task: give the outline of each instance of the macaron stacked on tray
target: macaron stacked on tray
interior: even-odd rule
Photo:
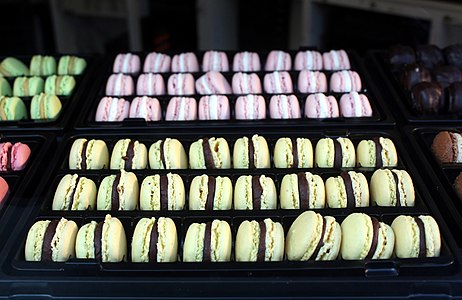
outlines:
[[[77,129],[94,128],[109,129],[149,127],[162,128],[247,127],[251,126],[266,127],[289,126],[293,128],[309,126],[367,125],[390,126],[395,124],[391,114],[365,72],[361,61],[354,52],[339,50],[321,52],[314,50],[288,51],[273,50],[266,52],[229,52],[219,51],[189,52],[168,55],[160,53],[122,53],[107,59],[106,64],[101,66],[98,90],[82,113],[76,125]]]
[[[17,130],[23,128],[38,130],[61,130],[74,124],[73,111],[85,99],[85,95],[89,90],[90,79],[94,63],[97,58],[91,56],[51,55],[9,56],[0,58],[0,130]]]

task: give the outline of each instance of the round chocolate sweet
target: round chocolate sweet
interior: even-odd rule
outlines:
[[[422,82],[430,82],[431,80],[431,75],[430,71],[421,64],[415,63],[407,65],[406,65],[403,70],[401,78],[401,81],[404,87],[409,90],[416,84]]]
[[[462,81],[458,81],[460,82],[455,82],[449,85],[449,86],[446,91],[446,92],[448,99],[448,112],[451,113],[462,113]]]
[[[431,145],[431,150],[435,157],[439,163],[453,163],[454,161],[453,140],[450,132],[446,131],[440,131],[434,138]]]
[[[462,81],[462,74],[459,68],[455,67],[456,66],[445,65],[441,65],[435,67],[432,72],[434,80],[440,84],[442,88],[444,88],[448,87],[451,83],[455,82]]]
[[[455,191],[460,201],[461,200],[462,202],[462,171],[456,178],[453,185]]]
[[[401,67],[401,66],[414,63],[416,59],[414,50],[410,46],[398,45],[394,45],[390,47],[389,46],[388,55],[388,59],[390,64],[392,65]]]
[[[447,64],[460,68],[462,68],[462,44],[456,44],[446,47],[443,51],[446,61]]]
[[[441,111],[444,106],[443,96],[443,91],[441,87],[438,83],[432,82],[420,82],[413,86],[411,92],[411,100],[412,108],[418,113],[437,113]]]
[[[444,64],[444,59],[443,54],[440,48],[434,45],[421,45],[416,47],[416,56],[417,62],[419,62],[423,64],[426,68],[431,69],[438,65]]]

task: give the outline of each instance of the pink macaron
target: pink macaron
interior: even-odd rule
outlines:
[[[169,102],[167,107],[165,119],[168,121],[188,121],[197,119],[197,103],[195,99],[190,97],[172,97]]]
[[[0,171],[19,171],[24,169],[29,159],[31,152],[31,150],[28,145],[20,142],[17,142],[13,144],[10,142],[0,143]]]
[[[122,53],[117,55],[114,61],[113,68],[113,73],[117,73],[134,74],[138,73],[140,70],[140,58],[138,55],[130,53],[126,53],[124,54]]]
[[[355,71],[344,70],[335,72],[331,75],[330,82],[330,89],[332,92],[345,93],[354,91],[358,92],[361,91],[362,86],[361,81],[359,74]]]
[[[209,71],[197,79],[195,84],[197,93],[202,95],[225,94],[231,94],[232,92],[231,86],[224,76],[220,72],[214,71]]]
[[[206,72],[211,71],[228,72],[229,70],[229,65],[228,58],[225,52],[221,51],[214,51],[210,50],[210,51],[205,52],[202,61],[202,71]]]
[[[128,96],[133,95],[134,91],[134,83],[132,77],[129,75],[125,75],[121,73],[117,73],[119,74],[114,74],[110,75],[106,85],[106,95],[111,96]]]
[[[294,64],[294,69],[297,70],[322,70],[323,68],[323,61],[321,53],[317,51],[312,51],[309,50],[305,51],[300,51],[296,54]]]
[[[264,98],[260,95],[247,95],[238,97],[235,103],[235,118],[238,120],[251,120],[266,119],[266,103]]]
[[[169,77],[167,85],[168,93],[170,95],[191,95],[195,94],[195,83],[193,75],[189,73],[179,73],[177,74],[173,74]]]
[[[299,92],[304,93],[322,93],[327,92],[328,89],[327,84],[327,80],[326,76],[323,72],[317,71],[303,70],[299,72],[298,81],[298,86]]]
[[[165,95],[165,84],[163,76],[159,74],[147,73],[146,74],[142,74],[138,77],[137,84],[137,95],[143,96],[146,95],[150,96],[153,95]]]
[[[332,96],[327,96],[321,93],[312,94],[307,97],[305,104],[305,116],[308,118],[335,118],[339,117],[339,110],[337,100]]]
[[[9,191],[9,186],[8,184],[3,177],[0,177],[0,203],[3,202],[8,195]]]
[[[173,56],[172,61],[171,67],[171,71],[175,73],[182,72],[198,72],[199,70],[199,65],[198,60],[196,56],[193,52],[186,52],[188,53],[184,53],[178,54]]]
[[[340,99],[340,110],[341,116],[346,117],[368,117],[372,116],[372,109],[369,100],[366,95],[362,94],[358,94],[357,92],[350,92],[352,93],[343,94]]]
[[[234,94],[258,94],[262,93],[262,89],[261,82],[259,76],[255,73],[244,73],[240,72],[234,74],[232,78],[232,89]]]
[[[351,68],[349,58],[347,53],[343,50],[331,50],[331,51],[323,53],[322,58],[323,56],[323,66],[325,70],[330,70],[334,71],[339,70],[347,70]]]
[[[295,95],[273,95],[270,100],[269,106],[270,118],[273,119],[292,119],[301,118],[301,114],[300,105],[299,101]]]
[[[143,72],[148,73],[165,73],[170,72],[171,64],[171,58],[169,55],[161,53],[153,52],[152,52],[147,55],[145,59],[143,68]]]
[[[161,120],[162,114],[160,103],[157,98],[153,98],[146,96],[141,97],[135,97],[132,101],[130,105],[129,118],[142,118],[148,121],[157,121]]]
[[[109,122],[122,121],[129,116],[130,104],[128,101],[122,98],[107,97],[103,97],[100,101],[97,108],[95,116],[95,121],[100,122]]]
[[[227,96],[219,95],[211,95],[209,96],[202,96],[199,101],[198,110],[199,120],[230,120],[230,109],[229,100]]]
[[[272,94],[276,94],[293,93],[293,86],[291,77],[289,73],[285,71],[277,71],[265,74],[264,79],[264,89],[266,93]]]
[[[233,62],[233,71],[238,72],[253,72],[260,71],[261,69],[260,57],[259,57],[258,53],[254,52],[251,52],[245,51],[243,52],[239,52],[234,55]]]
[[[292,66],[292,62],[290,54],[286,52],[278,50],[273,50],[268,54],[265,65],[265,71],[287,71],[291,70]]]

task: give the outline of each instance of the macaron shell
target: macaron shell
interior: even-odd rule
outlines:
[[[78,228],[75,222],[71,220],[67,220],[62,218],[58,224],[55,235],[52,241],[52,260],[56,262],[62,262],[66,261],[70,258],[75,257],[75,244]]]
[[[186,169],[188,166],[188,161],[185,150],[183,146],[179,140],[171,138],[166,138],[163,142],[163,151],[165,159],[165,166],[161,159],[160,149],[162,141],[158,141],[152,144],[149,149],[149,165],[151,169]]]
[[[0,96],[12,96],[12,91],[10,83],[4,78],[2,77],[0,77]]]
[[[234,188],[234,209],[239,210],[253,210],[252,191],[252,175],[243,175],[238,178],[235,183]]]
[[[293,93],[293,87],[292,80],[289,73],[286,71],[273,71],[275,72],[265,74],[264,79],[264,92],[271,94],[280,94]]]
[[[336,221],[334,217],[326,216],[325,215],[324,220],[325,224],[326,222],[326,227],[324,236],[323,241],[323,246],[319,249],[319,253],[317,255],[316,260],[336,260],[339,254],[342,240],[342,235],[341,228],[337,221]]]
[[[380,169],[374,172],[371,178],[370,182],[370,186],[371,198],[372,202],[379,206],[392,206],[396,205],[396,187],[394,179],[392,174],[390,170]]]
[[[240,224],[236,235],[235,246],[235,260],[238,262],[245,261],[243,262],[257,261],[257,255],[259,246],[260,234],[260,227],[257,221],[248,221],[246,220]]]
[[[27,111],[26,107],[24,103],[20,98],[16,97],[5,97],[1,96],[0,99],[0,119],[4,121],[15,120],[27,119]]]
[[[312,168],[313,166],[313,159],[314,161],[313,152],[313,148],[310,139],[306,138],[297,138],[296,141],[297,145],[298,157],[298,167],[301,168]]]
[[[60,100],[57,96],[53,95],[49,95],[42,93],[40,95],[36,95],[32,98],[30,110],[31,119],[35,119],[39,120],[44,119],[56,119],[60,113],[62,108],[62,104]]]
[[[90,179],[83,177],[81,177],[78,183],[74,198],[74,205],[76,210],[91,210],[96,208],[96,199],[97,191],[96,184]]]
[[[232,242],[231,229],[227,221],[213,220],[211,228],[211,262],[226,262],[230,261],[231,255],[232,246]]]
[[[5,200],[9,193],[9,186],[5,179],[2,177],[0,177],[0,203],[4,201]]]
[[[162,111],[159,100],[156,98],[152,98],[145,96],[141,97],[135,97],[132,101],[130,105],[129,118],[141,118],[147,121],[160,121],[162,118]]]
[[[92,221],[87,223],[80,228],[77,233],[75,244],[76,258],[83,259],[95,259],[94,238],[94,234],[97,223],[98,222]]]
[[[338,93],[358,92],[361,91],[362,86],[360,77],[356,71],[350,71],[344,70],[342,71],[338,71],[333,73],[330,78],[330,82],[329,87],[330,87],[330,91]]]
[[[253,136],[252,137],[252,141],[254,149],[254,160],[255,168],[259,169],[262,168],[270,168],[271,164],[270,161],[270,157],[269,148],[266,140],[263,136],[255,135]],[[252,165],[251,168],[253,167]]]
[[[210,71],[200,77],[196,80],[195,85],[197,93],[202,95],[225,94],[232,94],[232,89],[229,83],[225,77],[219,72],[215,71]]]
[[[112,210],[128,210],[126,211],[134,210],[138,207],[139,191],[139,187],[138,180],[135,174],[131,172],[126,172],[123,170],[121,170],[121,174],[119,184],[117,187],[117,189],[119,196],[119,208],[112,208]]]
[[[19,171],[24,169],[25,168],[31,154],[31,150],[27,144],[22,144],[24,143],[17,142],[12,146],[11,153],[11,159],[10,161],[11,169],[15,171]]]
[[[146,146],[144,144],[137,141],[132,141],[129,139],[122,139],[117,142],[112,151],[111,158],[110,169],[125,169],[127,154],[130,142],[133,142],[133,152],[134,154],[131,163],[131,169],[145,169],[147,166],[148,155]]]
[[[102,262],[121,262],[127,260],[127,241],[125,231],[123,226],[119,219],[106,215],[103,227],[101,251],[102,257]]]
[[[27,66],[21,61],[13,57],[5,57],[0,64],[0,73],[4,75],[2,76],[9,77],[15,77],[20,76],[29,75],[29,70]]]
[[[422,220],[425,229],[426,249],[426,257],[436,257],[440,256],[441,248],[441,237],[439,227],[437,223],[433,217],[426,215],[422,215],[418,217]]]
[[[323,93],[327,92],[327,79],[325,73],[317,71],[301,70],[298,76],[298,88],[299,92],[304,93]]]
[[[190,145],[189,152],[189,165],[191,169],[206,169],[206,167],[203,148],[203,139],[194,142]]]
[[[106,144],[103,140],[90,140],[87,145],[86,158],[86,165],[88,170],[92,170],[107,169],[109,165],[109,152],[108,148]],[[81,156],[81,151],[76,154]]]
[[[168,185],[168,210],[183,210],[185,205],[185,189],[183,180],[181,176],[177,174],[167,173]]]
[[[372,237],[373,227],[371,218],[367,215],[362,213],[354,213],[347,216],[341,224],[342,235],[341,254],[342,259],[347,260],[361,260],[366,258],[372,243]]]
[[[151,232],[153,228],[157,218],[151,217],[153,218],[141,218],[138,222],[134,230],[133,235],[131,246],[131,258],[132,262],[149,262],[149,250],[150,246]]]
[[[330,177],[325,181],[326,197],[328,207],[333,208],[347,208],[347,197],[345,184],[341,176],[336,177]]]
[[[330,138],[321,138],[317,143],[315,149],[315,164],[317,167],[324,168],[332,168],[334,164],[334,158],[335,152],[334,143],[332,139]]]
[[[293,167],[294,160],[292,140],[289,138],[284,137],[278,139],[274,147],[273,163],[276,168],[288,168],[295,167],[294,165]]]
[[[129,117],[130,103],[126,100],[122,98],[103,97],[98,104],[95,116],[95,122],[108,122],[123,121],[124,119]]]
[[[42,221],[38,221],[32,225],[28,232],[25,245],[25,261],[41,261],[42,257],[42,248],[44,236],[47,228],[50,222],[49,220],[44,220]]]
[[[420,242],[419,233],[419,228],[417,224],[411,216],[405,216],[401,215],[394,219],[391,226],[394,232],[395,236],[395,246],[394,251],[395,255],[399,258],[417,258],[419,254],[419,246]]]
[[[451,135],[448,131],[440,131],[434,138],[431,147],[432,152],[440,163],[453,163],[454,161],[453,143]]]
[[[203,259],[204,240],[206,223],[193,223],[188,227],[184,241],[183,248],[183,262],[201,262]]]
[[[322,223],[322,216],[312,211],[305,211],[297,217],[290,227],[286,237],[286,246],[285,246],[287,258],[290,261],[305,261],[311,258],[321,237]]]

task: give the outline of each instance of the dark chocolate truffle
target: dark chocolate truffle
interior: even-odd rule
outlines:
[[[461,200],[462,202],[462,171],[456,178],[454,182],[454,189],[460,201]]]
[[[441,111],[444,106],[443,96],[443,91],[439,84],[434,82],[422,82],[413,86],[411,93],[412,108],[418,113],[437,113]]]
[[[431,80],[431,74],[429,70],[427,69],[421,64],[413,63],[415,64],[410,64],[405,66],[401,77],[401,81],[404,87],[409,90],[416,84],[422,82],[430,82]]]
[[[389,48],[388,55],[389,63],[392,65],[397,66],[401,66],[414,63],[416,59],[414,50],[409,46],[399,45],[394,45],[390,47]]]
[[[462,81],[462,74],[460,70],[456,67],[454,66],[445,65],[442,65],[435,67],[432,72],[434,80],[440,84],[442,88],[444,88],[448,87],[451,83],[455,82]]]
[[[451,45],[445,48],[443,51],[446,61],[447,64],[452,65],[459,68],[462,68],[462,44],[454,44],[456,45]]]
[[[434,45],[422,45],[416,47],[416,56],[417,62],[419,62],[423,64],[426,68],[431,69],[432,69],[438,65],[444,64],[444,59],[443,54],[440,48]]]
[[[451,113],[462,113],[462,82],[458,81],[460,82],[455,82],[450,85],[449,86],[446,91],[447,96],[448,100],[448,112]]]

